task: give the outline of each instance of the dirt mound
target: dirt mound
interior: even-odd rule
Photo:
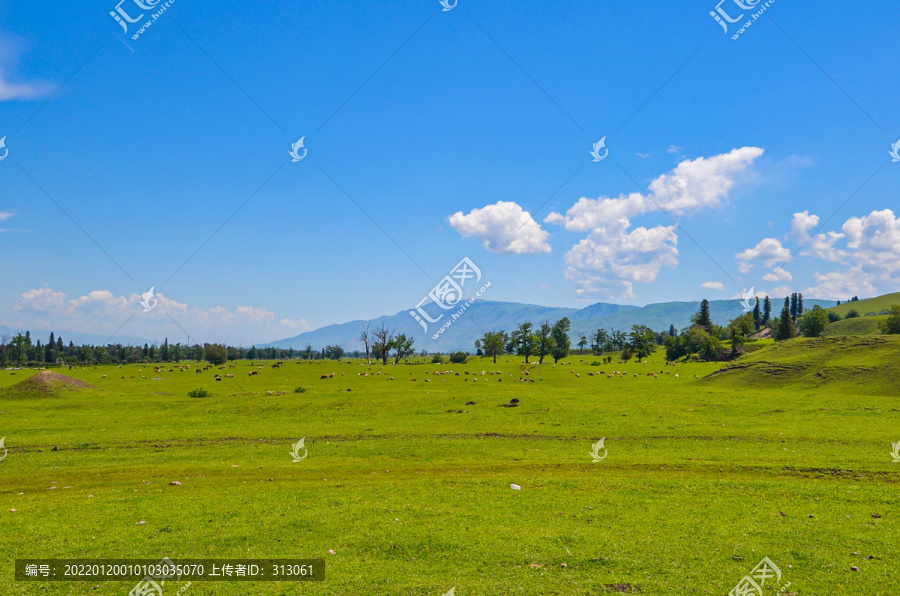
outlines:
[[[32,377],[10,387],[9,390],[25,392],[36,391],[44,393],[53,393],[62,390],[95,389],[95,387],[82,381],[60,374],[49,371],[42,371]]]

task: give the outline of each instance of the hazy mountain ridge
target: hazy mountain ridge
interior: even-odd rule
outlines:
[[[658,303],[642,306],[596,303],[581,309],[489,301],[475,302],[436,339],[431,338],[448,319],[447,315],[438,323],[429,324],[428,333],[411,317],[408,310],[368,321],[373,329],[383,324],[399,333],[414,337],[416,350],[445,353],[460,350],[474,352],[474,341],[490,330],[513,330],[517,323],[527,321],[537,324],[545,320],[554,321],[567,316],[572,323],[571,338],[574,346],[580,333],[589,335],[598,328],[628,330],[635,324],[645,325],[657,331],[665,331],[673,324],[679,330],[689,325],[691,316],[699,310],[699,301]],[[363,344],[358,339],[365,320],[355,320],[346,323],[330,325],[292,337],[265,344],[274,347],[303,349],[309,344],[318,349],[328,345],[339,345],[346,350],[363,350]],[[743,313],[743,307],[738,299],[710,301],[710,310],[714,323],[722,325]],[[804,305],[808,310],[817,304],[823,307],[834,306],[835,300],[804,299]],[[784,303],[781,299],[772,299],[773,318],[778,316]]]

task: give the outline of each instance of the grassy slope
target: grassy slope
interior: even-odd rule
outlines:
[[[820,338],[800,338],[787,342],[780,342],[748,355],[705,380],[709,385],[722,386],[799,387],[805,390],[845,390],[861,394],[900,395],[900,368],[896,365],[900,357],[900,336],[838,336]]]
[[[846,319],[829,324],[823,332],[823,336],[827,337],[843,335],[877,335],[881,334],[882,327],[888,319],[888,315],[864,317],[864,316]]]
[[[862,315],[868,312],[873,312],[878,313],[885,309],[890,309],[893,305],[900,304],[900,293],[893,293],[869,299],[852,302],[844,303],[838,306],[833,306],[828,309],[839,314],[843,317],[851,310],[855,309]]]
[[[207,373],[152,373],[152,367],[104,367],[63,371],[100,389],[49,396],[0,391],[0,432],[11,452],[0,465],[0,521],[4,542],[0,565],[10,571],[14,556],[101,557],[327,557],[327,581],[298,587],[287,584],[195,583],[186,594],[444,594],[455,585],[457,594],[598,594],[617,582],[640,586],[642,594],[726,594],[765,554],[776,561],[794,593],[893,594],[900,580],[896,546],[898,537],[897,470],[888,453],[897,432],[896,390],[881,390],[891,373],[881,367],[898,349],[898,343],[852,344],[832,340],[820,361],[837,370],[872,363],[874,388],[840,381],[802,385],[812,372],[808,366],[787,383],[745,379],[750,369],[704,379],[718,364],[684,364],[655,379],[645,372],[664,368],[659,353],[647,364],[588,366],[594,358],[573,356],[571,366],[541,366],[532,373],[537,383],[516,383],[518,362],[384,367],[395,382],[360,364],[291,364],[247,378],[248,364],[232,369],[237,378],[216,384]],[[124,594],[133,586],[118,582],[91,584],[15,584],[9,572],[0,574],[0,594]],[[754,363],[778,361],[797,367],[816,355],[811,341],[797,340],[761,350],[745,358]],[[292,464],[288,448],[304,436],[310,457]],[[590,444],[606,436],[607,460],[591,464]],[[464,370],[501,370],[503,376],[465,382]],[[186,392],[202,384],[214,393],[207,399],[188,399]],[[23,370],[15,376],[0,371],[0,390],[27,376]],[[597,371],[628,370],[629,377],[587,376]],[[461,376],[425,376],[433,370],[455,370]],[[514,396],[522,400],[519,408],[497,407]],[[319,380],[320,373],[335,371],[335,379]]]

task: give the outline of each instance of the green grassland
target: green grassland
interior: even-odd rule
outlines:
[[[843,303],[839,305],[831,307],[828,310],[838,313],[843,317],[851,310],[857,310],[861,316],[868,312],[880,313],[884,310],[888,310],[894,305],[900,304],[900,292],[896,293],[888,294],[869,299]]]
[[[882,333],[883,326],[888,321],[889,315],[879,315],[877,316],[863,316],[837,321],[828,325],[823,332],[821,336],[828,337],[843,335],[878,335]]]
[[[364,362],[258,363],[202,372],[153,371],[153,365],[88,367],[58,371],[95,387],[83,389],[17,386],[34,371],[0,371],[0,432],[10,453],[0,464],[0,527],[2,535],[0,594],[128,594],[133,582],[29,583],[13,581],[14,558],[326,558],[326,581],[299,584],[194,582],[184,594],[342,595],[363,594],[443,595],[455,586],[455,594],[590,595],[634,591],[641,594],[726,594],[766,555],[780,567],[786,594],[896,594],[900,579],[900,476],[890,454],[892,441],[900,441],[898,378],[899,337],[842,337],[770,344],[732,364],[692,363],[665,366],[661,351],[644,363],[590,366],[598,357],[572,355],[569,364],[531,366],[523,383],[521,358],[473,359],[465,364],[367,366]],[[304,436],[309,457],[295,464],[289,451]],[[591,445],[604,436],[607,458],[592,463]],[[212,392],[208,398],[188,398],[188,391],[202,386]],[[215,372],[235,374],[234,379],[212,380]],[[518,408],[501,406],[519,398]]]

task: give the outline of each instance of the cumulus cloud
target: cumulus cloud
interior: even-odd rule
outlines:
[[[747,273],[752,270],[756,263],[761,262],[767,267],[772,267],[777,264],[785,262],[790,258],[790,251],[782,246],[781,242],[774,238],[766,238],[759,242],[755,247],[747,249],[734,255],[739,262],[739,269],[741,273]]]
[[[705,282],[701,284],[702,288],[718,291],[724,291],[725,288],[723,282],[714,281],[716,282]]]
[[[568,252],[566,256],[567,267],[566,278],[576,284],[576,294],[581,296],[598,292],[602,292],[613,297],[630,298],[634,296],[633,283],[647,283],[656,279],[662,267],[673,267],[677,265],[677,237],[672,226],[659,226],[652,228],[639,227],[629,232],[629,221],[622,220],[615,226],[595,229]]]
[[[562,224],[568,231],[584,231],[661,208],[672,214],[679,215],[705,208],[719,206],[736,182],[737,176],[763,154],[763,149],[752,147],[743,147],[725,154],[682,161],[673,170],[654,179],[649,186],[650,193],[646,196],[640,193],[623,194],[615,198],[601,197],[596,199],[582,198],[563,215],[554,212],[544,219],[546,223]]]
[[[816,215],[810,215],[809,211],[806,210],[802,212],[794,213],[791,222],[791,237],[798,243],[803,243],[810,239],[809,232],[815,228],[821,219]]]
[[[781,268],[777,268],[765,276],[765,281],[770,283],[773,282],[788,281],[792,281],[793,277],[791,273]]]
[[[879,211],[872,211],[868,216],[852,217],[843,224],[841,233],[833,232],[816,235],[811,244],[810,254],[827,261],[840,262],[843,268],[826,273],[815,273],[816,284],[803,292],[812,295],[826,297],[848,297],[854,295],[870,295],[895,290],[900,282],[900,221],[889,208]],[[836,247],[837,242],[844,242],[843,248]]]
[[[544,223],[560,225],[571,232],[589,232],[588,236],[573,247],[566,256],[567,265],[566,277],[575,284],[579,295],[602,292],[613,298],[631,298],[635,283],[649,283],[656,279],[662,267],[675,267],[678,263],[676,226],[630,229],[630,220],[639,215],[663,209],[670,214],[683,215],[696,210],[720,206],[738,180],[738,176],[764,153],[760,148],[744,147],[719,155],[682,161],[675,168],[651,181],[648,195],[640,193],[621,194],[617,197],[581,198],[564,214],[553,212],[545,218]]]
[[[530,254],[551,252],[551,248],[547,241],[549,233],[542,229],[532,218],[529,212],[525,211],[515,202],[500,201],[495,204],[473,209],[467,216],[461,211],[449,216],[449,223],[462,237],[478,239],[486,250],[500,254]]]
[[[247,342],[250,336],[274,339],[280,334],[306,331],[310,328],[305,319],[292,320],[285,317],[276,324],[274,312],[264,308],[249,306],[238,306],[233,311],[221,306],[203,309],[170,299],[162,292],[155,292],[157,303],[155,309],[145,313],[140,305],[143,295],[134,293],[129,296],[117,296],[108,290],[96,290],[75,298],[45,286],[21,293],[14,307],[19,319],[8,324],[15,327],[36,327],[87,333],[115,333],[121,328],[120,335],[141,336],[156,340],[163,336],[176,337],[185,332],[191,333],[193,339],[212,342],[219,341]]]

